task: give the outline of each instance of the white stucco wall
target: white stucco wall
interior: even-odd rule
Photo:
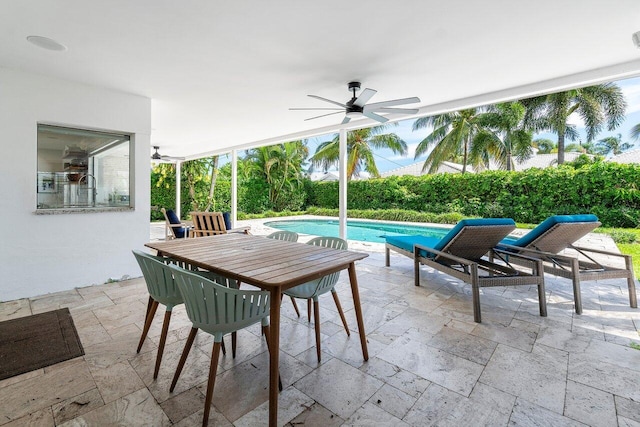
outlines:
[[[140,276],[140,271],[130,250],[140,248],[149,240],[150,166],[149,152],[151,121],[151,101],[147,98],[57,79],[0,68],[0,144],[2,156],[0,171],[0,221],[2,228],[0,239],[0,300],[5,301],[101,283],[127,275]],[[117,131],[134,134],[134,171],[135,187],[131,196],[135,206],[135,211],[52,215],[36,215],[37,130],[35,125],[39,122],[66,126]]]

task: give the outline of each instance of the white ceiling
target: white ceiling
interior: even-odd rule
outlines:
[[[305,95],[312,94],[344,102],[351,98],[345,84],[353,79],[379,91],[370,103],[418,95],[422,115],[640,74],[640,50],[630,41],[633,33],[640,30],[640,1],[632,0],[439,1],[343,0],[239,0],[235,1],[175,0],[0,0],[0,65],[146,96],[152,99],[152,144],[160,146],[162,155],[195,156],[337,130],[342,114],[306,122],[314,113],[287,110],[291,107],[331,107]],[[50,52],[27,43],[29,34],[50,37],[69,47],[65,52]],[[353,122],[349,125],[367,125],[368,121]]]

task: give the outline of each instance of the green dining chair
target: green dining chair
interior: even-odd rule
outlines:
[[[205,271],[193,271],[193,272],[217,283],[226,287],[234,289],[239,289],[241,283],[237,280],[220,275],[216,273]],[[236,357],[237,337],[237,332],[235,331],[231,333],[232,341],[232,357],[235,358]],[[224,341],[222,341],[221,346],[223,354],[226,354],[225,350]]]
[[[267,238],[292,242],[297,242],[299,236],[298,233],[290,231],[284,230],[280,230],[282,231],[277,231],[265,236]]]
[[[321,360],[320,325],[320,318],[318,298],[320,295],[331,292],[346,332],[349,337],[351,335],[337,294],[335,290],[335,285],[339,278],[340,272],[335,272],[316,280],[285,290],[284,294],[293,298],[308,299],[308,305],[309,319],[311,314],[311,301],[313,301],[317,356],[319,363]],[[347,250],[347,242],[343,239],[332,237],[316,237],[306,244],[342,250]]]
[[[269,320],[270,300],[268,291],[241,290],[225,286],[194,272],[173,265],[168,267],[171,271],[184,300],[187,314],[193,325],[188,337],[170,387],[170,392],[174,391],[176,385],[197,333],[200,329],[214,337],[208,382],[206,391],[203,426],[207,426],[217,370],[219,356],[223,335],[234,332],[259,322],[262,326],[262,330],[269,348]]]
[[[277,231],[265,236],[267,238],[292,242],[297,242],[299,235],[295,232],[284,230],[280,230],[282,231]],[[300,312],[295,299],[291,296],[291,301],[295,311],[298,317],[300,317]],[[310,312],[309,314],[309,322],[310,320]]]
[[[137,353],[139,353],[146,338],[157,309],[159,304],[164,304],[166,308],[160,340],[157,353],[153,379],[157,378],[160,367],[173,308],[183,303],[183,299],[181,294],[175,283],[170,271],[165,268],[167,264],[173,262],[171,259],[154,256],[137,250],[132,251],[141,269],[146,283],[149,294],[149,302],[147,308],[143,330],[137,349]]]

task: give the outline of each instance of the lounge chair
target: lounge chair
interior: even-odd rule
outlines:
[[[507,262],[496,263],[487,260],[486,256],[495,256],[505,251],[495,248],[497,244],[516,228],[513,219],[499,218],[495,219],[474,219],[462,220],[446,235],[441,239],[423,236],[386,236],[386,266],[390,265],[390,249],[414,259],[414,271],[415,285],[420,286],[420,264],[426,265],[471,284],[472,290],[474,322],[481,323],[480,288],[485,287],[526,285],[537,285],[540,315],[546,317],[547,314],[542,261],[521,255],[512,253],[512,257],[517,257],[527,269],[516,269]]]
[[[600,250],[574,246],[573,243],[595,229],[601,224],[595,215],[557,215],[548,218],[520,239],[506,238],[501,242],[500,247],[521,254],[541,259],[544,263],[544,272],[573,280],[573,285],[575,312],[580,315],[582,311],[580,284],[583,281],[623,278],[627,280],[631,308],[637,308],[637,300],[632,260],[631,256]],[[624,268],[603,263],[604,258],[622,258],[624,262]],[[566,249],[577,251],[577,257],[566,254],[559,254]],[[518,263],[517,259],[513,259],[513,263]]]
[[[194,228],[189,231],[189,237],[195,237],[208,236],[231,233],[241,233],[248,234],[251,226],[239,227],[231,229],[230,221],[226,221],[222,212],[191,212],[192,219]]]

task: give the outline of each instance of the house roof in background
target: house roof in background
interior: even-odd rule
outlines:
[[[408,175],[419,176],[427,174],[422,172],[424,161],[420,161],[415,163],[388,171],[380,174],[382,178],[393,176],[401,176]],[[436,173],[462,173],[462,164],[459,164],[451,162],[443,162],[438,169]],[[473,172],[473,167],[469,166],[467,168],[467,172]]]
[[[532,168],[544,168],[557,165],[557,154],[537,154],[522,163],[515,162],[515,170],[520,171]],[[398,168],[382,173],[380,177],[399,176],[409,175],[418,176],[428,174],[422,171],[422,167],[425,161],[421,161],[402,167]],[[462,173],[462,165],[451,162],[443,162],[436,173]],[[582,153],[574,152],[565,152],[565,162],[575,161]],[[472,166],[467,166],[467,172],[474,173],[475,171]],[[489,169],[494,170],[498,169],[497,165],[492,165]],[[640,157],[640,150],[638,150]]]
[[[612,157],[608,159],[608,161],[620,163],[636,163],[640,164],[640,149],[634,149],[636,150],[631,150]]]
[[[163,155],[192,157],[334,132],[341,126],[342,114],[306,121],[315,112],[289,111],[290,107],[331,107],[328,103],[307,97],[309,93],[345,103],[350,97],[346,84],[355,79],[378,91],[371,103],[417,95],[421,116],[638,75],[640,71],[640,51],[632,44],[632,34],[640,30],[640,8],[636,0],[581,0],[521,2],[488,1],[474,2],[460,0],[395,2],[372,0],[305,2],[291,0],[223,2],[135,0],[90,1],[82,0],[22,0],[4,2],[0,22],[0,66],[145,96],[152,99],[152,145],[160,145]],[[29,35],[48,36],[69,47],[65,52],[50,52],[26,42]],[[370,126],[371,121],[353,120],[351,128]]]

